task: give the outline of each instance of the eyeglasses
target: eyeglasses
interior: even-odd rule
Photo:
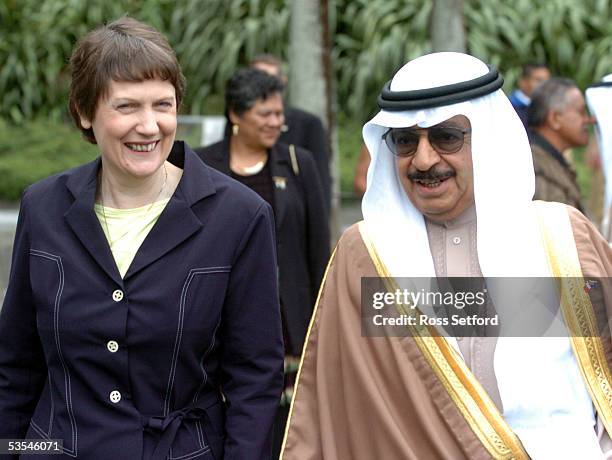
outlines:
[[[461,149],[464,145],[465,135],[472,133],[470,128],[465,129],[454,127],[435,127],[427,128],[427,136],[429,142],[436,152],[443,154],[450,154],[455,153]],[[414,155],[417,151],[420,140],[420,135],[414,128],[391,128],[382,136],[391,152],[396,156],[401,157],[406,157]]]

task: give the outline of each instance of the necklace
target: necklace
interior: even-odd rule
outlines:
[[[263,169],[264,165],[264,161],[260,161],[252,166],[248,166],[242,167],[242,171],[248,175],[253,175],[258,173]]]
[[[110,230],[108,225],[101,190],[100,186],[100,201],[102,211],[102,215],[108,239],[109,245],[111,249],[115,244],[126,236],[133,228],[130,228],[118,237],[113,240],[111,236]],[[164,180],[160,189],[158,193],[145,212],[143,216],[143,221],[147,217],[153,206],[158,199],[161,195],[166,185],[168,176],[167,171],[165,164],[163,166],[165,175]]]

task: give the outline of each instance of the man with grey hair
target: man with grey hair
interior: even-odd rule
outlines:
[[[564,151],[570,148],[587,145],[589,138],[589,125],[593,122],[587,111],[584,98],[580,90],[572,80],[561,78],[552,78],[538,87],[534,93],[528,112],[528,124],[532,131],[530,138],[536,179],[536,188],[534,199],[561,202],[572,206],[582,211],[581,193],[576,180],[576,173],[563,155]]]

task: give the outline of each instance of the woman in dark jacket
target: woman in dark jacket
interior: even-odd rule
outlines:
[[[152,28],[129,18],[123,18],[88,34],[78,43],[72,57],[71,114],[86,139],[98,146],[101,156],[90,163],[46,179],[29,187],[23,195],[14,247],[10,280],[0,318],[0,438],[62,440],[63,446],[51,444],[55,458],[81,458],[90,460],[241,459],[269,460],[272,428],[282,387],[283,350],[271,208],[262,199],[206,165],[183,142],[175,142],[177,114],[183,92],[183,78],[175,56],[164,37]]]
[[[277,143],[284,122],[282,93],[283,85],[280,80],[257,69],[244,69],[236,72],[229,81],[226,88],[226,115],[231,129],[225,131],[229,133],[221,142],[196,150],[206,163],[254,190],[272,206],[275,215],[279,277],[279,287],[285,344],[285,391],[283,403],[286,407],[290,401],[294,377],[321,280],[329,257],[329,227],[322,188],[311,153],[296,146]],[[277,440],[283,432],[280,425]]]

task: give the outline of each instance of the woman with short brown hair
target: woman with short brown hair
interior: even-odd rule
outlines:
[[[0,438],[62,440],[63,445],[50,444],[56,452],[72,458],[103,459],[268,459],[270,454],[270,433],[282,386],[283,345],[278,301],[272,211],[266,202],[204,164],[186,144],[175,140],[178,108],[185,86],[177,59],[163,36],[149,26],[125,17],[87,35],[78,43],[72,57],[71,114],[87,140],[98,145],[101,157],[90,163],[35,183],[24,192],[15,240],[10,280],[0,318]]]

